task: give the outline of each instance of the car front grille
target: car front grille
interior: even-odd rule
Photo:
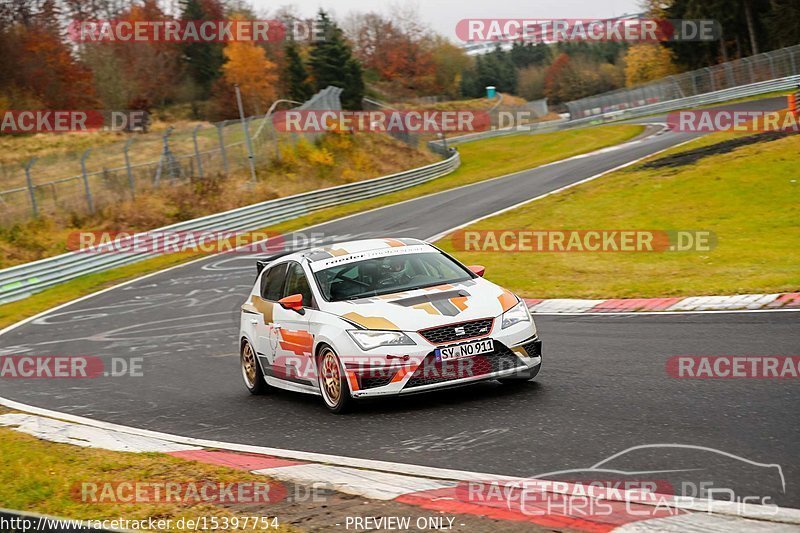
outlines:
[[[493,318],[488,318],[467,322],[457,323],[444,326],[420,330],[418,333],[431,343],[436,344],[447,343],[460,340],[485,336],[489,334],[491,330],[493,322]],[[463,328],[463,334],[458,334],[462,330],[456,328]]]
[[[507,347],[498,341],[494,341],[494,352],[445,362],[437,361],[434,352],[428,354],[407,383],[405,389],[421,386],[441,383],[458,379],[491,374],[500,371],[524,367],[524,363]]]

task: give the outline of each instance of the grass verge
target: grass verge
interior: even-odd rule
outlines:
[[[644,127],[632,125],[616,125],[531,136],[514,136],[467,143],[458,147],[462,157],[462,166],[450,175],[395,193],[323,210],[268,228],[271,231],[288,232],[351,214],[502,175],[518,171],[623,142],[641,133]],[[147,260],[131,265],[82,277],[39,293],[20,301],[0,305],[0,328],[4,327],[60,304],[125,281],[199,257],[191,254],[176,254]],[[530,150],[534,142],[537,150]]]
[[[130,198],[126,192],[107,187],[96,189],[94,195],[97,211],[93,214],[85,213],[84,201],[80,196],[62,197],[58,207],[53,206],[52,198],[40,201],[42,216],[38,219],[12,223],[16,216],[28,215],[25,204],[18,201],[0,214],[0,269],[67,252],[65,244],[71,233],[82,231],[143,231],[272,199],[395,173],[435,162],[438,158],[428,151],[411,147],[387,135],[330,133],[311,142],[301,138],[296,144],[281,143],[279,160],[265,145],[259,154],[258,180],[253,183],[248,172],[241,167],[226,175],[209,172],[204,178],[194,177],[181,179],[153,188],[143,184],[135,198]]]
[[[546,252],[527,253],[457,252],[449,239],[442,242],[443,247],[468,264],[485,264],[489,278],[521,295],[536,298],[588,298],[647,297],[782,292],[800,289],[800,225],[800,177],[796,171],[800,162],[800,135],[791,135],[771,141],[751,144],[684,164],[673,154],[706,147],[705,151],[734,137],[730,133],[719,133],[670,151],[674,165],[660,168],[646,168],[645,163],[619,171],[475,224],[469,230],[527,229],[550,230],[604,229],[611,230],[709,230],[716,234],[717,246],[709,252],[663,252],[635,253],[591,252],[574,253]],[[671,156],[659,155],[657,161]]]
[[[220,520],[256,515],[250,512],[244,514],[238,509],[215,503],[96,503],[84,501],[79,490],[83,483],[151,482],[155,483],[178,482],[200,486],[204,483],[267,483],[269,478],[247,472],[180,459],[158,453],[123,453],[48,442],[4,428],[0,430],[0,455],[3,459],[3,467],[0,471],[0,500],[6,508],[84,520],[118,519],[122,517],[128,520],[172,519],[174,524],[181,518],[216,517]],[[265,507],[259,516],[268,516],[271,504],[261,504]],[[281,524],[276,531],[292,531],[290,527]],[[245,531],[242,527],[230,531]]]

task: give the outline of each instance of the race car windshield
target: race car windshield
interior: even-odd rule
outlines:
[[[431,252],[399,255],[376,258],[335,266],[315,273],[315,277],[324,298],[329,301],[337,301],[350,300],[469,280],[472,276],[469,271],[442,253]]]

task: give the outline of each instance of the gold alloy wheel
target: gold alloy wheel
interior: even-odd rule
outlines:
[[[241,361],[242,365],[242,371],[245,382],[248,387],[252,389],[256,383],[256,375],[257,377],[255,356],[252,348],[249,342],[244,344],[245,345],[242,351]]]
[[[326,350],[322,357],[322,362],[321,366],[322,370],[321,379],[323,392],[329,404],[333,406],[337,405],[341,397],[341,377],[339,365],[335,354],[330,350]]]

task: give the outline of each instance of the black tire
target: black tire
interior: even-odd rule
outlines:
[[[340,360],[335,352],[328,346],[323,346],[320,350],[317,360],[318,376],[318,383],[320,388],[320,392],[323,402],[330,412],[337,414],[342,414],[346,412],[350,409],[352,402],[347,378]]]
[[[501,383],[511,385],[526,383],[527,382],[534,381],[537,375],[539,374],[542,364],[541,363],[535,367],[524,374],[511,377],[502,378],[502,379],[497,380]]]
[[[247,339],[241,343],[240,354],[240,366],[244,383],[249,392],[254,395],[261,395],[266,393],[269,387],[266,382],[255,350]]]

